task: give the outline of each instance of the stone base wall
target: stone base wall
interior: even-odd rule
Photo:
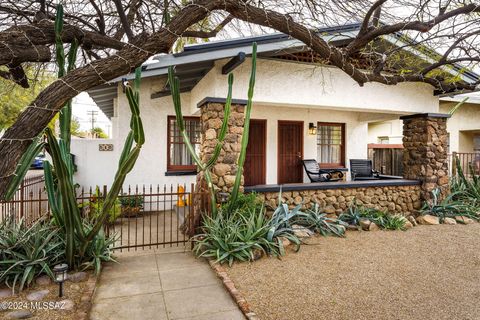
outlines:
[[[244,120],[244,106],[232,104],[230,118],[228,122],[228,127],[223,146],[218,159],[212,170],[212,181],[218,190],[224,192],[230,192],[234,184],[235,178],[237,171],[237,162],[241,148],[241,141],[243,132]],[[202,141],[200,155],[202,162],[206,163],[211,158],[218,140],[218,136],[221,128],[224,115],[224,103],[205,103],[201,108]],[[200,174],[197,180],[202,178]]]
[[[360,188],[352,188],[313,190],[287,191],[282,191],[282,202],[287,203],[291,209],[299,204],[303,203],[303,209],[313,208],[316,202],[325,213],[338,215],[345,211],[356,199],[356,203],[365,207],[373,208],[395,214],[402,214],[406,216],[411,214],[422,207],[420,184],[412,186],[391,186]],[[279,192],[267,192],[265,193],[259,193],[259,197],[269,206],[275,208],[278,204]]]
[[[423,199],[429,201],[432,197],[431,192],[438,187],[441,191],[441,197],[445,197],[449,190],[447,143],[448,139],[447,126],[447,120],[450,115],[436,114],[422,114],[402,117],[404,123],[403,130],[403,136],[404,153],[403,157],[404,179],[416,179],[422,181],[422,191],[421,195]]]

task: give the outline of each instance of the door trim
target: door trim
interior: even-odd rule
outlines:
[[[279,184],[280,179],[280,147],[279,149],[280,141],[280,128],[282,124],[291,124],[298,125],[302,127],[300,138],[301,136],[301,157],[303,160],[304,154],[304,133],[305,128],[304,125],[304,121],[282,120],[278,120],[277,127],[277,184]],[[304,182],[303,181],[303,169],[301,175],[302,176],[302,180],[300,183]]]

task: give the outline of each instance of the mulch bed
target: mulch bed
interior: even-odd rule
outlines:
[[[96,285],[97,278],[92,272],[88,272],[85,280],[78,282],[65,281],[64,286],[64,294],[62,298],[58,297],[58,292],[59,286],[55,283],[44,285],[35,284],[18,294],[4,298],[0,298],[0,319],[11,319],[12,313],[20,311],[29,311],[32,319],[59,320],[84,320],[88,319],[92,303],[92,300]],[[50,292],[39,301],[30,301],[26,298],[30,293],[46,290]],[[31,302],[35,303],[40,302],[50,303],[49,307],[45,305],[39,307],[32,306]],[[69,308],[67,304],[58,303],[65,300],[71,300],[73,303],[73,308]],[[60,309],[61,306],[69,309]],[[6,287],[0,287],[3,291]]]
[[[253,263],[237,263],[231,268],[224,268],[241,296],[245,298],[250,307],[262,320],[301,319],[407,319],[416,320],[439,319],[480,319],[480,223],[467,225],[451,225],[419,226],[407,231],[348,232],[346,238],[325,237],[315,236],[296,253],[290,252],[281,260],[274,258],[263,258]]]

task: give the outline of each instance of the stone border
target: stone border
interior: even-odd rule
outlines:
[[[248,320],[259,320],[258,316],[253,312],[245,298],[238,290],[233,282],[225,270],[223,266],[219,264],[214,262],[214,260],[208,260],[211,267],[215,272],[218,277],[222,280],[224,286],[235,301],[238,306],[244,315]]]
[[[73,315],[73,319],[78,320],[88,320],[90,317],[90,312],[92,308],[93,303],[92,303],[96,288],[99,277],[92,274],[89,278],[86,283],[86,292],[83,293],[80,299],[80,301]]]

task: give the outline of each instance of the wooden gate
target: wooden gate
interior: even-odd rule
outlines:
[[[399,144],[368,144],[368,157],[373,163],[373,168],[378,171],[382,174],[387,175],[399,176],[403,176],[403,145]]]

